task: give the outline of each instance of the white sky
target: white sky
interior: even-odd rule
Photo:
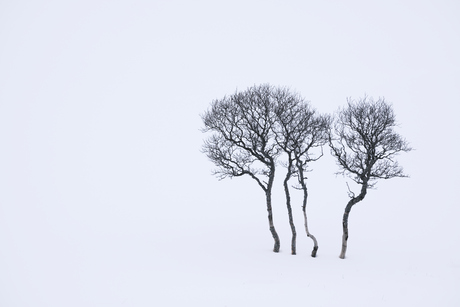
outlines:
[[[401,126],[399,131],[416,150],[399,158],[411,178],[383,183],[364,200],[375,205],[374,212],[388,218],[404,240],[409,240],[421,250],[425,243],[434,257],[436,251],[448,254],[447,260],[460,267],[458,258],[460,235],[458,223],[458,149],[460,86],[460,3],[456,1],[93,1],[4,1],[0,2],[0,247],[0,290],[0,300],[12,306],[26,306],[40,298],[43,306],[59,306],[73,291],[55,281],[68,279],[69,285],[82,286],[87,280],[77,272],[79,267],[97,271],[98,257],[120,251],[108,242],[123,241],[127,259],[136,258],[126,250],[147,238],[165,248],[169,246],[175,250],[196,236],[207,237],[211,229],[240,223],[241,229],[251,228],[251,218],[260,218],[259,226],[264,245],[271,245],[266,223],[262,192],[248,179],[219,182],[209,174],[213,165],[199,152],[203,138],[200,116],[212,100],[259,83],[287,86],[299,92],[321,112],[332,112],[345,103],[347,97],[383,96],[392,103]],[[311,200],[331,204],[329,209],[317,209],[336,228],[329,230],[317,219],[316,229],[324,229],[323,239],[334,238],[330,250],[339,252],[340,218],[346,200],[345,179],[331,175],[336,169],[332,160],[325,157],[320,173],[312,172],[312,188],[318,191]],[[102,296],[85,288],[74,303],[106,302]],[[282,195],[280,195],[278,224],[286,224]],[[238,223],[245,205],[259,208]],[[364,221],[373,215],[356,210],[356,219]],[[171,234],[175,241],[172,247],[164,234]],[[286,254],[288,237],[282,241]],[[398,214],[412,219],[398,219]],[[96,249],[99,256],[89,256]]]

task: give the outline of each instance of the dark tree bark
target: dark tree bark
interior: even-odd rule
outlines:
[[[271,203],[271,193],[267,191],[266,194],[266,201],[268,214],[269,228],[270,231],[274,240],[274,246],[273,251],[277,253],[280,249],[280,240],[275,228],[273,220],[272,206]]]
[[[271,168],[273,170],[270,174],[269,179],[265,193],[266,195],[266,203],[268,214],[269,225],[269,229],[271,233],[274,240],[274,246],[273,251],[277,253],[279,252],[280,248],[280,240],[275,228],[273,220],[272,206],[271,195],[274,179],[275,173],[275,166],[273,161],[273,164]]]
[[[342,245],[342,249],[339,257],[342,259],[346,258],[345,257],[346,252],[347,248],[348,233],[348,218],[350,213],[353,206],[364,199],[364,198],[367,193],[367,182],[363,182],[360,194],[356,197],[352,197],[349,202],[348,202],[344,212],[342,224],[343,228]]]
[[[349,234],[348,227],[348,220],[352,207],[357,203],[363,200],[367,193],[368,188],[373,188],[377,179],[388,179],[396,177],[407,177],[396,161],[394,157],[401,152],[407,152],[411,150],[407,142],[393,130],[396,125],[395,116],[392,107],[382,99],[375,101],[371,98],[365,97],[356,102],[349,99],[347,108],[339,110],[333,129],[329,135],[329,143],[332,155],[336,158],[340,169],[339,173],[347,176],[361,186],[361,190],[358,196],[349,190],[350,199],[345,208],[342,221],[343,231],[340,258],[345,259]]]
[[[292,234],[291,245],[291,253],[292,255],[296,255],[296,237],[297,235],[292,212],[291,200],[288,182],[292,175],[293,162],[292,155],[290,152],[288,155],[288,160],[287,171],[283,184],[286,198],[286,202],[288,213],[289,222],[291,229]]]

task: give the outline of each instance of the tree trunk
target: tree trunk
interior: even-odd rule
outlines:
[[[303,210],[305,225],[305,229],[308,237],[309,237],[313,240],[314,246],[314,247],[311,254],[312,257],[316,257],[317,251],[319,247],[318,246],[317,240],[316,240],[315,236],[314,236],[310,233],[308,229],[307,218],[306,212],[306,208],[304,205]]]
[[[367,190],[368,184],[366,180],[362,185],[361,191],[359,195],[357,197],[353,197],[348,203],[345,209],[343,217],[342,226],[343,226],[342,247],[341,252],[339,258],[344,259],[346,254],[347,246],[347,241],[349,236],[348,231],[348,220],[349,214],[353,206],[357,203],[363,200],[367,192]]]
[[[275,165],[273,161],[271,161],[269,178],[266,190],[265,189],[266,196],[266,200],[268,215],[269,225],[269,229],[271,233],[274,240],[274,247],[273,251],[277,253],[280,249],[280,240],[278,235],[274,226],[272,210],[271,197],[271,192],[274,180],[275,172]]]
[[[345,257],[346,252],[347,248],[348,232],[348,217],[353,204],[351,206],[350,203],[355,199],[352,199],[348,204],[345,210],[343,217],[343,221],[342,223],[343,227],[342,246],[341,252],[339,258],[344,259]]]
[[[314,246],[311,255],[312,257],[316,257],[317,251],[319,247],[316,238],[309,232],[307,220],[306,208],[308,196],[308,190],[304,178],[302,165],[298,162],[297,167],[297,168],[299,172],[299,183],[301,184],[304,195],[303,200],[302,209],[304,217],[304,223],[307,236],[310,237],[313,241]]]
[[[291,253],[292,255],[296,255],[296,229],[294,224],[292,211],[290,195],[288,184],[288,182],[292,174],[292,160],[290,156],[289,155],[288,170],[286,176],[284,180],[284,187],[286,199],[286,203],[288,212],[289,222],[291,229],[292,234],[291,249]]]
[[[271,201],[271,191],[267,191],[266,194],[267,207],[269,224],[269,229],[271,233],[274,240],[274,247],[273,251],[275,252],[279,252],[280,246],[280,240],[278,235],[274,226],[272,210]]]

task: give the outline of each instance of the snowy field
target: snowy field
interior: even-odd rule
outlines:
[[[236,1],[219,3],[215,1],[4,1],[0,2],[0,307],[168,306],[460,306],[460,223],[458,146],[460,87],[460,36],[459,5],[456,1],[384,1],[372,4],[367,1],[321,1]],[[281,252],[272,253],[273,241],[269,231],[263,192],[250,177],[219,181],[210,175],[214,165],[199,151],[205,137],[199,130],[202,126],[200,117],[212,100],[256,84],[269,83],[299,91],[320,112],[332,112],[346,103],[346,97],[383,96],[392,103],[403,135],[416,150],[398,157],[410,178],[381,181],[351,210],[347,259],[339,260],[342,214],[348,200],[346,178],[333,174],[338,170],[328,148],[309,174],[309,228],[319,241],[318,258],[311,258],[312,241],[304,233],[300,193],[294,195],[293,204],[298,236],[298,255],[290,255],[290,232],[282,187],[283,167],[278,168],[273,197],[275,226],[281,238]]]

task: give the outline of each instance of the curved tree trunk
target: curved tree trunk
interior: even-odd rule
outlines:
[[[304,206],[303,209],[304,219],[305,229],[308,237],[309,237],[313,240],[314,246],[314,247],[311,254],[312,257],[316,257],[317,251],[319,247],[318,246],[317,240],[316,240],[315,236],[314,236],[309,232],[308,228],[306,210],[306,206]]]
[[[288,184],[288,182],[292,174],[292,160],[290,156],[289,155],[288,170],[286,176],[283,183],[285,192],[287,209],[288,211],[289,222],[291,229],[292,234],[291,247],[291,253],[292,255],[296,255],[296,229],[294,224],[292,211],[290,195]]]
[[[368,184],[366,180],[362,185],[361,191],[359,195],[357,197],[353,197],[348,203],[345,209],[343,217],[342,226],[343,226],[342,245],[341,254],[340,252],[339,258],[344,259],[346,254],[347,246],[347,241],[349,236],[348,231],[348,220],[349,214],[353,206],[357,203],[363,200],[367,192],[367,190]]]
[[[341,252],[339,258],[344,259],[345,257],[346,252],[347,248],[348,232],[348,217],[352,207],[355,204],[350,204],[352,203],[354,199],[353,199],[351,200],[350,200],[346,207],[343,217],[342,225],[343,227],[342,243],[342,247]]]
[[[268,215],[269,225],[269,229],[271,233],[274,240],[274,247],[273,251],[275,252],[279,252],[280,248],[280,240],[278,235],[274,226],[272,210],[271,201],[271,191],[267,189],[266,194],[266,198]]]
[[[274,226],[272,209],[271,198],[271,192],[274,180],[275,172],[275,164],[272,158],[269,158],[271,163],[270,164],[270,169],[269,178],[266,189],[265,188],[266,198],[266,202],[268,214],[269,225],[269,229],[271,233],[274,240],[274,247],[273,251],[277,253],[280,249],[280,240],[278,235]]]
[[[307,236],[311,238],[313,241],[314,246],[311,255],[312,257],[316,257],[317,251],[319,247],[316,238],[309,232],[307,220],[306,208],[308,196],[308,190],[305,182],[305,178],[303,174],[303,168],[298,161],[297,167],[299,174],[299,182],[301,185],[304,194],[302,208],[303,213],[304,217],[304,223]]]

